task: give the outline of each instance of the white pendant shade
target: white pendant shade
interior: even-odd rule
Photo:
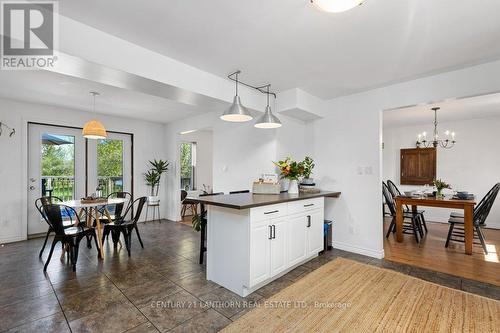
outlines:
[[[83,138],[84,137],[88,139],[106,139],[107,135],[106,130],[102,123],[97,120],[92,120],[88,122],[87,122],[84,127],[82,131]]]
[[[258,120],[254,127],[264,129],[269,129],[278,128],[282,126],[281,121],[273,114],[269,105],[268,105],[265,112]]]
[[[366,0],[311,0],[312,3],[320,9],[326,11],[326,12],[337,13],[343,12],[351,9],[363,3]]]
[[[247,108],[241,104],[240,96],[236,95],[231,106],[226,110],[220,118],[225,121],[234,122],[244,122],[252,120],[253,118]]]

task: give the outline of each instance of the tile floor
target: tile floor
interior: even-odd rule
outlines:
[[[72,272],[70,266],[60,259],[60,247],[54,255],[46,274],[43,273],[43,261],[37,257],[43,240],[37,239],[10,244],[0,247],[0,332],[168,332],[215,332],[238,318],[260,302],[305,276],[309,272],[339,256],[394,270],[450,287],[464,290],[491,298],[500,299],[500,288],[495,286],[464,279],[446,274],[372,258],[338,250],[331,251],[297,268],[244,299],[233,293],[205,279],[205,266],[197,264],[199,235],[188,226],[179,223],[164,221],[163,223],[153,222],[139,225],[145,247],[141,249],[136,238],[133,238],[132,258],[128,258],[125,249],[114,250],[111,241],[106,245],[106,257],[104,261],[98,261],[95,248],[89,249],[82,245],[76,274]],[[46,258],[49,249],[45,249],[42,259]]]

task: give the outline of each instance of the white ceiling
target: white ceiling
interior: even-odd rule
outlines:
[[[92,100],[89,91],[98,91],[101,95],[96,98],[96,112],[123,117],[134,118],[164,123],[193,116],[210,110],[203,108],[179,103],[171,100],[137,92],[118,88],[86,80],[46,71],[0,71],[0,97],[41,104],[53,105],[86,111],[92,111]]]
[[[270,82],[279,91],[297,87],[323,98],[331,98],[401,81],[500,58],[500,0],[367,0],[363,5],[345,13],[331,14],[319,11],[306,0],[256,0],[246,1],[224,0],[198,1],[181,0],[177,1],[153,0],[146,1],[128,0],[63,0],[59,5],[61,14],[222,77],[236,68],[243,70],[242,79],[256,84]]]
[[[434,120],[434,112],[430,109],[435,106],[442,107],[438,112],[438,122],[444,122],[458,120],[494,117],[500,117],[500,93],[487,95],[446,101],[439,103],[435,103],[427,105],[421,105],[385,111],[383,113],[383,123],[385,128],[408,126],[423,124],[432,125]]]

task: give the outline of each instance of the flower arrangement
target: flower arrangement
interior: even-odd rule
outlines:
[[[302,162],[298,162],[294,160],[290,157],[288,157],[284,160],[282,160],[277,162],[273,162],[280,170],[280,177],[286,179],[293,180],[297,180],[303,175],[304,171],[304,163]]]
[[[442,196],[442,190],[445,189],[451,189],[451,186],[445,182],[440,179],[435,179],[433,182],[433,183],[436,188],[437,192],[437,196],[440,197]]]

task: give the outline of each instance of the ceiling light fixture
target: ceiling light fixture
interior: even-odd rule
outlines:
[[[90,121],[85,124],[83,129],[82,132],[83,137],[87,138],[88,139],[106,139],[107,137],[106,129],[100,121],[94,119]],[[97,92],[93,92],[93,91],[89,93],[93,96],[93,112],[95,113],[96,111],[95,106],[96,96],[97,96],[101,95]]]
[[[227,76],[231,79],[235,81],[235,94],[232,105],[226,110],[220,118],[225,121],[234,122],[244,122],[252,120],[253,118],[247,108],[242,105],[240,98],[238,94],[238,85],[239,83],[238,78],[238,74],[240,74],[240,70]],[[230,78],[234,75],[235,79]]]
[[[270,95],[273,95],[276,99],[276,95],[270,92],[269,90],[271,85],[270,84],[266,86],[266,91],[267,105],[264,114],[258,119],[257,123],[254,124],[254,127],[264,129],[269,129],[278,128],[282,126],[281,122],[272,112],[269,99],[270,99]]]
[[[440,146],[443,148],[449,149],[453,147],[456,143],[455,138],[455,132],[450,132],[448,129],[445,133],[446,137],[447,138],[443,140],[439,139],[438,129],[437,128],[438,124],[437,117],[437,112],[441,107],[434,107],[430,110],[434,110],[434,133],[432,142],[427,140],[427,133],[425,132],[417,135],[417,139],[416,146],[418,148],[422,147],[427,148],[432,147],[436,148]],[[451,139],[449,138],[451,134]]]
[[[347,11],[364,3],[365,0],[310,0],[310,2],[320,9],[324,11],[334,13],[338,13]]]

